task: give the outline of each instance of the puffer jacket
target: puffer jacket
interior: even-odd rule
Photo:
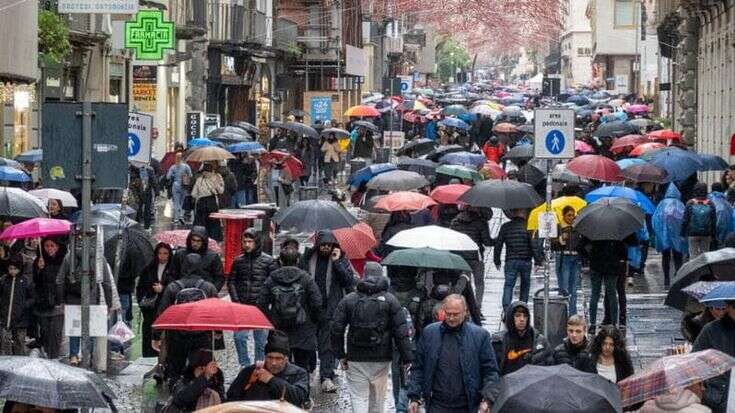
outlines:
[[[492,246],[493,242],[489,231],[489,227],[486,219],[477,212],[466,210],[459,213],[453,220],[449,228],[469,236],[479,247],[480,257],[484,257],[484,251],[486,246],[488,247]],[[459,254],[466,259],[478,259],[477,253],[471,252],[463,251]]]
[[[587,350],[588,342],[586,338],[580,345],[574,345],[565,338],[562,343],[556,346],[550,356],[548,364],[551,365],[555,365],[566,364],[574,367],[577,360],[581,357],[587,357]]]
[[[410,331],[405,315],[397,298],[392,294],[388,292],[389,283],[387,278],[381,275],[369,275],[357,284],[357,291],[349,294],[339,302],[332,324],[332,345],[338,359],[346,358],[351,361],[365,362],[388,361],[392,360],[394,343],[400,353],[403,364],[412,362]],[[382,328],[382,340],[374,346],[368,347],[363,346],[359,342],[357,325],[365,326],[376,320]],[[354,311],[360,301],[365,299],[376,300],[382,304],[378,308],[383,311],[373,314],[362,314]],[[348,327],[347,350],[345,354],[345,332]]]
[[[525,219],[518,217],[514,217],[510,221],[503,224],[500,229],[495,244],[493,257],[495,266],[501,266],[501,252],[505,244],[505,260],[521,260],[528,261],[533,259],[536,264],[541,264],[542,258],[538,249],[534,247],[531,235],[527,228],[527,224]]]
[[[233,263],[230,276],[227,281],[229,294],[233,302],[251,305],[256,305],[262,287],[268,277],[276,268],[276,264],[273,257],[261,251],[260,237],[255,230],[251,228],[246,231],[255,237],[256,241],[255,249],[249,253],[244,253],[236,258]]]
[[[198,253],[201,257],[200,276],[214,285],[218,292],[221,290],[225,282],[223,264],[219,255],[208,249],[209,238],[206,229],[201,226],[193,226],[187,238],[185,248],[177,250],[174,258],[175,268],[175,273],[179,275],[184,273],[183,269],[186,257],[190,253]],[[198,250],[194,250],[191,245],[191,238],[195,235],[200,236],[203,240],[203,246]]]

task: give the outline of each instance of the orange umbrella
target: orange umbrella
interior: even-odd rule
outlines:
[[[445,204],[459,204],[458,198],[463,195],[466,191],[470,189],[470,185],[458,184],[451,184],[447,185],[437,186],[430,194],[431,198],[440,203]]]
[[[347,228],[341,228],[333,230],[333,234],[339,243],[340,247],[347,255],[348,259],[360,259],[365,258],[366,253],[371,249],[377,245],[377,241],[375,237],[372,228],[367,224],[361,222]]]
[[[632,134],[617,138],[609,150],[613,153],[620,153],[624,152],[626,148],[635,147],[639,145],[650,141],[647,138],[641,135]]]
[[[380,117],[380,112],[372,106],[362,105],[358,105],[350,108],[345,112],[345,116],[352,117]]]
[[[662,129],[664,130],[659,130],[648,133],[647,135],[650,139],[655,140],[663,140],[682,141],[682,135],[669,129]]]
[[[493,131],[497,133],[513,133],[517,132],[517,127],[514,125],[510,123],[504,122],[506,123],[501,123],[497,124],[493,127]]]
[[[639,156],[647,152],[657,149],[664,148],[665,146],[664,144],[657,142],[650,142],[642,144],[637,146],[630,152],[630,156]]]
[[[482,167],[479,172],[481,175],[487,179],[504,179],[507,175],[506,171],[499,165],[495,162],[491,161],[487,161]]]
[[[375,204],[375,208],[391,212],[396,211],[409,211],[425,209],[438,204],[433,199],[425,195],[414,192],[397,192],[384,196]]]

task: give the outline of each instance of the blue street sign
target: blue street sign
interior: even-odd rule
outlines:
[[[141,148],[141,144],[140,139],[136,134],[132,133],[128,133],[128,157],[135,156],[139,152]]]
[[[553,155],[557,155],[561,153],[564,149],[566,142],[566,140],[563,133],[557,129],[553,129],[547,133],[545,140],[546,149]]]

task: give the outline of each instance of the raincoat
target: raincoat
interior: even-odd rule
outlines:
[[[684,203],[681,200],[681,194],[677,187],[672,183],[668,188],[663,199],[659,203],[652,217],[652,227],[655,234],[655,248],[660,252],[671,249],[678,252],[683,253],[688,252],[687,239],[681,236],[681,229],[685,207]]]
[[[733,222],[733,209],[727,200],[724,193],[716,191],[712,191],[707,198],[714,204],[716,211],[716,238],[719,243],[723,243],[729,233],[735,229],[735,222]]]

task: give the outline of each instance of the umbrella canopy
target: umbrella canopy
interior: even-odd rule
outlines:
[[[567,98],[566,102],[569,103],[573,103],[579,106],[584,106],[590,103],[589,99],[585,96],[579,95],[574,95]]]
[[[218,298],[210,298],[190,303],[172,305],[159,315],[153,324],[153,328],[161,330],[198,331],[220,330],[229,331],[236,331],[258,329],[274,329],[268,318],[256,306],[248,305],[222,300]]]
[[[240,128],[248,132],[256,135],[260,133],[260,129],[257,126],[245,121],[239,121],[231,125]]]
[[[465,130],[469,130],[471,126],[467,124],[467,123],[460,119],[456,118],[446,118],[442,120],[437,123],[441,126],[456,128]]]
[[[648,143],[643,143],[636,146],[629,154],[629,156],[640,156],[646,153],[659,149],[666,147],[664,144],[657,142],[646,142]]]
[[[507,177],[507,173],[501,166],[496,163],[492,161],[486,161],[483,165],[479,171],[481,176],[486,179],[502,179]]]
[[[471,272],[471,268],[463,258],[458,255],[446,251],[429,248],[417,248],[413,249],[406,249],[393,251],[385,258],[380,263],[387,266],[400,266],[421,268],[444,269]]]
[[[186,240],[190,232],[189,230],[170,230],[157,233],[152,237],[158,242],[163,242],[168,244],[175,248],[182,248],[186,247]],[[212,251],[220,255],[222,251],[218,243],[214,239],[210,238],[208,240],[208,250]]]
[[[468,112],[468,111],[463,105],[455,104],[454,105],[450,105],[445,107],[442,111],[442,113],[446,116],[454,116],[459,115],[459,114]]]
[[[583,141],[577,140],[575,140],[575,152],[578,152],[584,154],[588,154],[593,153],[595,152],[594,148],[587,143]]]
[[[368,121],[355,121],[351,123],[352,127],[362,127],[376,133],[380,131],[380,129],[374,124]]]
[[[380,112],[372,106],[362,105],[358,105],[349,108],[344,114],[344,116],[351,117],[380,117]],[[424,105],[418,103],[422,106]]]
[[[0,187],[0,216],[14,218],[26,218],[47,217],[46,205],[37,198],[21,189],[12,187]]]
[[[20,239],[61,235],[65,235],[69,233],[71,228],[71,222],[66,220],[45,218],[35,218],[12,225],[4,230],[0,235],[0,239],[4,240],[13,239]]]
[[[371,189],[390,191],[409,191],[427,186],[429,183],[427,179],[421,175],[415,172],[400,170],[393,170],[378,175],[369,180],[366,186]]]
[[[639,131],[637,127],[626,122],[617,120],[615,121],[607,122],[601,125],[593,134],[593,136],[600,137],[610,137],[615,138],[620,137],[631,134],[637,134]]]
[[[222,146],[222,144],[208,138],[202,137],[200,138],[196,138],[188,141],[187,146],[189,149],[193,149],[214,146]]]
[[[705,303],[722,302],[731,300],[735,300],[735,282],[724,282],[720,285],[714,288],[698,301],[701,303]]]
[[[93,209],[97,205],[93,205],[93,208],[90,214],[90,225],[94,226],[98,225],[115,229],[120,228],[130,228],[139,226],[139,224],[123,212],[125,211],[115,210],[109,210]],[[81,211],[76,211],[71,217],[72,222],[77,223],[81,223]],[[112,231],[108,231],[107,235],[111,235]]]
[[[398,169],[403,170],[415,172],[427,177],[436,175],[436,170],[439,165],[436,163],[427,159],[421,159],[405,157],[400,157],[397,164]]]
[[[343,138],[350,137],[350,132],[346,130],[338,128],[326,128],[321,131],[321,136],[330,136],[328,135],[333,134],[338,138]]]
[[[43,157],[43,153],[42,149],[33,149],[28,151],[27,151],[20,154],[15,157],[15,161],[26,163],[36,163],[41,162]]]
[[[400,156],[409,153],[413,153],[417,155],[422,155],[427,154],[435,148],[436,144],[433,140],[425,138],[418,139],[414,139],[406,143],[400,148],[397,150],[396,154]]]
[[[241,143],[230,144],[226,149],[232,153],[262,153],[267,151],[259,142],[239,142]]]
[[[30,182],[31,180],[30,176],[25,172],[9,166],[4,165],[0,167],[0,181],[17,182]]]
[[[630,134],[616,139],[610,149],[611,152],[616,154],[624,152],[629,149],[633,148],[641,144],[651,142],[644,135]]]
[[[562,222],[563,216],[563,209],[570,205],[578,214],[588,203],[583,199],[576,196],[563,196],[552,200],[551,205],[552,210],[555,214],[558,222]],[[527,230],[534,230],[538,229],[538,219],[540,215],[546,211],[546,205],[542,204],[531,211],[528,218],[527,225]]]
[[[437,202],[425,195],[414,192],[396,192],[384,196],[375,204],[374,208],[392,212],[397,211],[412,211],[424,209],[437,205]]]
[[[196,411],[199,413],[309,413],[306,411],[294,406],[287,402],[282,400],[266,400],[260,401],[231,402],[220,404]]]
[[[708,154],[700,154],[699,156],[703,166],[698,169],[700,171],[720,171],[727,170],[729,167],[728,163],[722,158],[720,156]]]
[[[724,285],[730,283],[729,281],[699,281],[691,285],[682,289],[681,291],[696,300],[699,301],[711,291],[719,286]]]
[[[436,174],[440,174],[457,178],[468,181],[478,182],[482,181],[482,177],[479,172],[475,169],[464,166],[458,165],[440,165],[436,170]]]
[[[463,195],[463,194],[472,187],[462,184],[450,184],[448,185],[444,185],[438,186],[432,190],[430,194],[431,198],[438,202],[442,204],[459,204],[459,197]]]
[[[529,162],[518,169],[517,174],[517,180],[521,182],[527,183],[533,186],[538,184],[543,181],[546,177],[546,173],[534,165]]]
[[[465,148],[459,145],[442,145],[437,147],[426,155],[426,159],[433,161],[437,161],[443,156],[450,153],[465,151]]]
[[[664,169],[651,164],[646,164],[642,165],[634,165],[622,170],[624,177],[628,180],[636,182],[649,182],[661,184],[668,182],[668,172]]]
[[[437,250],[452,251],[477,251],[479,246],[467,235],[450,229],[434,225],[428,225],[405,230],[401,231],[386,242],[388,245],[401,248],[432,248]]]
[[[673,181],[682,181],[698,171],[703,165],[699,155],[694,152],[676,147],[667,147],[662,149],[646,153],[641,157],[653,164],[666,170]]]
[[[530,184],[509,180],[492,180],[478,183],[460,197],[459,200],[472,206],[481,207],[493,207],[503,209],[533,208],[539,205],[543,201]]]
[[[208,133],[207,137],[211,139],[215,139],[222,135],[227,136],[240,136],[243,138],[238,138],[238,140],[252,140],[252,138],[248,132],[248,129],[252,130],[252,128],[248,128],[242,126],[224,126],[226,127],[217,128],[213,130]],[[248,123],[244,122],[243,123],[253,127],[255,126]],[[258,129],[255,127],[255,131],[257,134]]]
[[[710,349],[687,354],[675,355],[660,358],[647,366],[645,370],[618,382],[623,406],[633,405],[666,393],[670,390],[686,388],[690,385],[727,373],[735,364],[735,358],[718,350]]]
[[[347,254],[348,259],[360,259],[364,258],[368,251],[377,245],[377,242],[372,229],[368,224],[360,222],[348,228],[339,228],[332,231],[339,244],[341,250]]]
[[[627,158],[616,161],[616,164],[623,170],[629,167],[636,165],[648,165],[648,162],[642,159],[638,158]]]
[[[658,124],[659,123],[651,119],[645,118],[639,118],[635,119],[632,119],[627,122],[642,130]]]
[[[672,282],[666,298],[664,304],[680,310],[685,310],[689,301],[689,296],[681,290],[699,281],[735,281],[735,248],[725,248],[701,254],[695,258],[683,264],[677,272]]]
[[[494,133],[505,133],[503,134],[515,133],[518,131],[517,126],[511,123],[503,122],[504,123],[500,123],[496,124],[493,128]]]
[[[425,104],[418,100],[407,99],[400,104],[397,109],[401,111],[411,111],[428,110]]]
[[[263,164],[271,164],[269,165],[281,164],[289,173],[291,177],[295,179],[303,174],[304,167],[302,162],[297,158],[288,152],[273,150],[262,155],[259,161]]]
[[[76,198],[69,192],[51,188],[44,188],[40,189],[28,191],[28,193],[36,197],[42,201],[46,206],[49,199],[55,199],[60,201],[63,207],[77,207],[78,205]]]
[[[120,252],[120,273],[125,274],[140,274],[145,267],[153,258],[153,249],[148,232],[139,227],[118,228],[116,227],[103,227],[104,245],[105,256],[108,262],[114,269],[116,258],[118,243],[121,243]]]
[[[604,186],[590,192],[585,196],[585,200],[590,203],[594,202],[602,198],[613,197],[617,197],[627,199],[639,206],[644,213],[652,215],[655,210],[655,206],[648,197],[639,191],[626,187],[614,185],[609,186]]]
[[[210,138],[218,143],[230,144],[242,142],[248,142],[253,141],[252,137],[244,132],[244,130],[239,130],[237,133],[233,132],[224,132]]]
[[[588,204],[579,214],[573,224],[575,229],[581,234],[591,240],[622,240],[640,229],[645,223],[645,216],[639,207],[626,199],[620,198],[602,198],[592,204]]]
[[[615,162],[608,158],[600,155],[582,155],[571,160],[567,165],[568,170],[582,177],[607,182],[617,182],[625,180],[619,167]]]
[[[562,182],[578,184],[589,184],[589,181],[585,178],[583,178],[567,169],[567,165],[562,163],[555,165],[552,174],[552,179],[557,182]]]
[[[0,356],[0,398],[13,401],[56,409],[103,408],[109,407],[110,400],[116,396],[105,383],[93,372],[80,368],[71,366],[52,360],[20,356]]]
[[[504,159],[514,161],[528,161],[534,157],[534,145],[518,145],[508,150],[508,152],[504,155]]]
[[[295,133],[300,136],[307,136],[315,139],[319,139],[319,133],[313,128],[303,123],[297,122],[288,121],[283,123],[280,127],[287,130]]]
[[[231,159],[234,159],[234,157],[231,153],[224,149],[214,146],[209,146],[196,149],[189,154],[186,159],[187,162],[198,162],[219,161]]]
[[[682,135],[669,129],[663,129],[661,130],[653,131],[647,134],[648,137],[653,140],[682,141]]]
[[[454,165],[460,165],[474,167],[476,168],[485,163],[487,159],[484,155],[480,154],[476,154],[464,151],[459,152],[455,152],[444,155],[439,159],[440,163]]]
[[[19,162],[15,160],[0,157],[0,165],[7,166],[23,171],[26,171],[26,168]]]
[[[483,104],[474,106],[470,109],[470,113],[486,116],[495,117],[502,113],[500,110],[492,108],[493,107]]]
[[[354,188],[358,188],[369,181],[374,177],[380,174],[398,169],[396,166],[390,163],[380,163],[376,164],[373,164],[355,171],[350,177],[347,183]]]
[[[648,113],[651,109],[647,106],[649,105],[641,104],[630,105],[626,110],[626,112],[628,112],[632,114],[643,114]]]
[[[286,230],[294,229],[298,232],[316,232],[323,229],[335,229],[339,228],[350,227],[357,223],[356,218],[340,205],[335,202],[322,200],[305,200],[297,202],[285,209],[280,210],[274,215],[273,220],[281,229]]]
[[[515,372],[502,377],[499,386],[499,392],[493,405],[493,412],[504,413],[522,412],[527,413],[584,413],[589,412],[604,413],[613,413],[622,411],[621,399],[616,385],[599,375],[580,371],[566,364],[552,366],[545,366],[527,365]],[[563,396],[560,397],[560,389],[564,389]]]

